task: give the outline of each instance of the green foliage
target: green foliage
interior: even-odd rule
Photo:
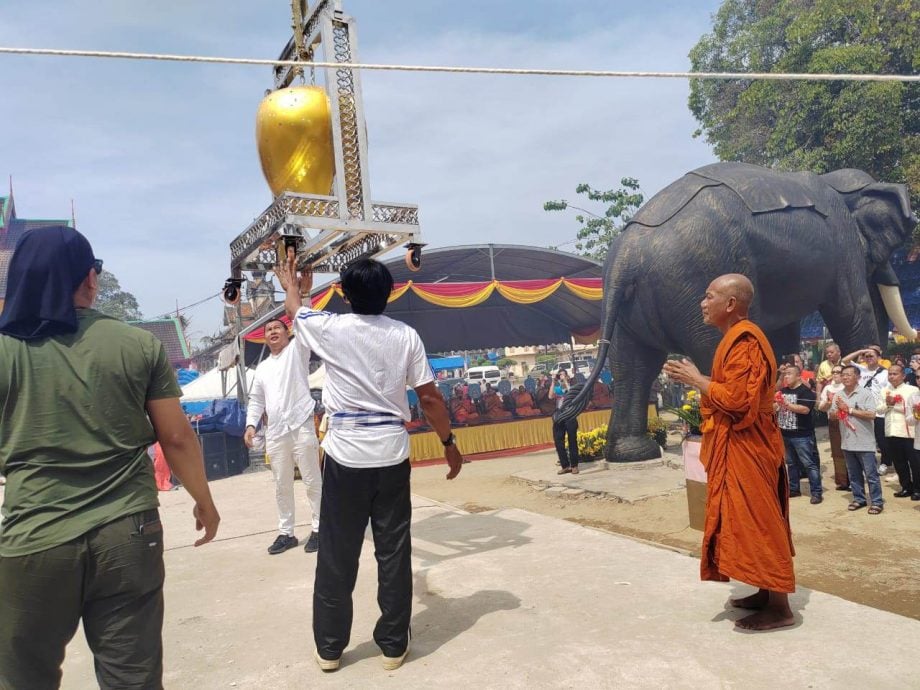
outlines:
[[[496,365],[500,368],[507,366],[511,366],[517,364],[516,360],[508,358],[502,358],[496,361]]]
[[[537,355],[535,359],[535,363],[545,363],[550,365],[555,366],[557,359],[556,355]]]
[[[692,80],[688,107],[701,125],[695,136],[704,135],[720,159],[741,161],[788,170],[808,169],[818,174],[845,167],[861,168],[880,180],[909,184],[914,208],[920,207],[920,83],[886,82],[845,82]],[[920,4],[915,0],[725,0],[714,18],[713,31],[703,36],[689,54],[693,71],[917,74],[920,70]]]
[[[655,416],[648,419],[647,430],[647,435],[655,440],[657,444],[663,448],[665,448],[667,444],[667,438],[668,430],[667,423],[660,417]]]
[[[121,290],[120,285],[116,277],[108,271],[103,270],[99,277],[99,290],[94,307],[98,311],[107,315],[126,321],[140,320],[143,318],[137,301],[133,294]]]
[[[628,222],[644,201],[644,196],[639,190],[638,179],[625,177],[620,180],[621,187],[615,190],[599,191],[584,183],[580,184],[576,187],[576,193],[587,197],[590,201],[605,204],[606,208],[601,215],[571,204],[567,200],[548,201],[544,203],[544,211],[560,211],[571,209],[580,212],[574,217],[580,225],[575,246],[578,253],[602,261],[606,258],[609,244]]]

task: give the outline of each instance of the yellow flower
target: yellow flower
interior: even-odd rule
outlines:
[[[688,412],[692,410],[692,406],[689,404],[684,404],[681,409]]]
[[[697,397],[697,391],[693,389],[691,389],[691,390],[687,392],[687,397],[690,401],[691,400]]]

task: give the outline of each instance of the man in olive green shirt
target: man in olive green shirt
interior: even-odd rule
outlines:
[[[0,533],[0,688],[58,688],[65,648],[81,620],[95,659],[97,682],[104,688],[158,688],[162,687],[163,543],[156,487],[146,448],[159,440],[171,468],[195,501],[194,516],[204,535],[195,546],[212,540],[220,520],[207,486],[199,444],[178,403],[181,393],[161,343],[154,336],[90,309],[97,294],[100,267],[86,238],[67,226],[30,229],[19,242],[10,265],[6,305],[0,319],[0,471],[7,477]]]

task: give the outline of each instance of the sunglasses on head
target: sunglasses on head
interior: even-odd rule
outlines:
[[[834,369],[833,371],[832,369],[832,374],[841,374],[843,370],[839,369]]]
[[[94,270],[97,275],[101,274],[103,267],[103,259],[95,259],[93,265]]]

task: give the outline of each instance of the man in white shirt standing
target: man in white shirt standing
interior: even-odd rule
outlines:
[[[285,264],[275,270],[286,293],[285,310],[292,320],[296,339],[308,345],[326,364],[326,380],[322,397],[330,425],[322,445],[326,452],[321,514],[323,522],[313,595],[313,629],[316,646],[315,659],[323,671],[335,671],[350,637],[353,614],[352,598],[366,526],[371,524],[378,570],[378,603],[382,612],[374,631],[374,640],[383,652],[383,668],[391,672],[402,664],[409,650],[412,588],[410,525],[411,521],[409,441],[405,425],[410,419],[406,386],[415,389],[426,419],[443,443],[451,480],[459,474],[463,461],[454,441],[446,405],[434,382],[422,340],[413,328],[383,315],[394,282],[385,265],[365,258],[354,263],[341,274],[341,288],[354,313],[337,315],[301,307],[301,297],[312,289],[312,271],[308,268],[298,281],[293,251]]]
[[[880,346],[873,344],[863,349],[849,354],[842,359],[842,363],[855,365],[860,373],[859,385],[871,391],[878,405],[882,401],[881,392],[888,384],[888,372],[880,363],[882,351]],[[884,413],[877,413],[874,424],[874,432],[880,457],[878,471],[880,475],[884,475],[887,471],[889,463],[885,433]]]
[[[249,399],[244,440],[251,449],[258,424],[264,413],[268,416],[265,431],[266,449],[276,485],[276,499],[279,518],[279,534],[268,550],[269,554],[279,554],[299,544],[294,534],[295,514],[294,485],[294,467],[296,463],[306,488],[308,500],[312,511],[312,526],[311,533],[304,550],[309,554],[318,550],[322,483],[313,414],[315,403],[310,393],[308,380],[310,349],[304,341],[296,339],[291,343],[286,324],[279,319],[272,319],[264,325],[266,342],[271,354],[257,366]]]
[[[905,383],[904,367],[899,364],[892,364],[888,370],[889,384],[882,391],[877,411],[881,411],[885,416],[885,432],[888,454],[892,461],[901,485],[901,490],[893,494],[897,498],[912,497],[920,488],[915,486],[911,465],[915,465],[914,432],[914,422],[911,404],[920,391],[917,387]]]

